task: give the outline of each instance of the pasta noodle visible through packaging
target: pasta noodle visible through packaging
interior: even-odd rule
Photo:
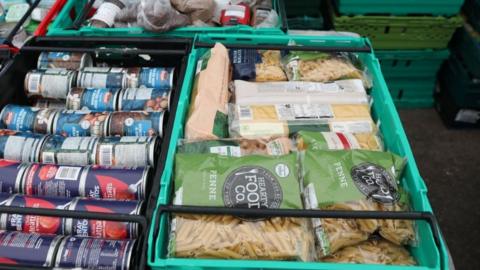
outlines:
[[[229,52],[230,60],[232,64],[233,72],[233,80],[242,80],[262,82],[273,81],[286,81],[287,77],[282,68],[281,61],[281,51],[269,50],[245,49],[230,49]]]
[[[383,143],[380,137],[374,133],[360,133],[356,134],[350,133],[327,132],[300,131],[295,135],[297,148],[301,151],[306,149],[319,150],[337,150],[360,149],[378,151],[383,151]]]

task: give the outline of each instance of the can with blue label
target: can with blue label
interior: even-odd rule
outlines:
[[[35,133],[46,134],[51,132],[53,120],[58,110],[50,109],[40,109],[27,106],[24,106],[9,104],[5,106],[0,114],[2,128],[18,131],[30,131]]]
[[[60,100],[53,99],[37,98],[39,99],[35,99],[32,104],[32,107],[42,109],[56,109],[61,110],[66,109],[65,102]]]
[[[58,248],[64,236],[52,235],[46,235],[31,233],[0,231],[0,263],[7,264],[14,266],[15,265],[29,267],[33,269],[44,267],[53,267],[55,262],[55,252]]]
[[[138,87],[142,87],[159,89],[166,90],[171,90],[173,86],[174,68],[154,67],[142,67],[140,71],[138,78]]]
[[[53,133],[58,135],[75,137],[88,136],[94,136],[101,137],[106,135],[107,125],[108,112],[97,112],[81,111],[65,110],[57,113],[53,122]]]
[[[84,110],[96,112],[113,111],[117,111],[117,102],[120,90],[119,89],[99,88],[72,88],[69,93],[67,97],[66,103],[67,109],[72,110]]]
[[[157,137],[150,137],[124,136],[118,137],[108,137],[100,138],[95,148],[96,150],[96,160],[95,164],[102,166],[113,167],[141,167],[154,166],[155,162],[154,158],[155,154],[155,149],[157,145]]]
[[[16,195],[9,194],[11,193],[6,193],[0,192],[0,206],[4,206],[8,204],[7,203],[11,200],[11,198]]]
[[[0,217],[0,229],[11,231],[19,231],[29,233],[53,234],[64,235],[67,233],[65,225],[66,225],[66,219],[61,217],[31,215],[11,214],[2,214]],[[17,195],[12,196],[5,204],[7,206],[49,209],[56,209],[67,210],[72,202],[72,199],[64,198],[44,197],[40,197],[24,195]]]
[[[113,112],[110,117],[108,127],[110,136],[157,136],[162,137],[163,131],[164,112]]]
[[[122,89],[127,87],[127,76],[126,69],[122,68],[98,67],[87,67],[80,70],[78,74],[77,83],[77,87],[86,88],[105,88]]]
[[[16,161],[29,162],[39,162],[39,148],[42,146],[46,139],[47,135],[37,134],[38,133],[23,132],[4,129],[0,129],[0,159],[4,159]]]
[[[95,137],[66,137],[59,135],[50,135],[45,141],[38,152],[39,152],[39,162],[46,164],[84,166],[94,164],[96,159],[96,145],[99,139]]]
[[[55,263],[55,267],[68,269],[72,268],[79,269],[98,269],[121,270],[129,270],[133,261],[132,256],[136,241],[134,240],[111,240],[82,237],[68,236],[63,239],[58,250]]]
[[[73,86],[77,73],[78,72],[70,70],[62,69],[48,69],[44,70],[33,70],[27,73],[25,77],[24,86],[27,96],[40,96],[46,98],[61,99],[65,99],[71,87]]]
[[[67,227],[69,231],[68,235],[87,237],[110,239],[116,239],[120,240],[127,239],[134,239],[138,237],[138,224],[133,222],[125,222],[85,219],[71,219],[67,221]],[[78,198],[72,202],[68,210],[103,213],[111,213],[131,215],[140,215],[143,205],[142,201],[127,201],[113,200],[91,199],[84,199]]]
[[[26,167],[18,162],[0,159],[0,169],[2,173],[0,173],[0,193],[10,193],[8,194],[17,193],[21,193],[21,187]]]
[[[77,70],[85,67],[89,67],[93,65],[93,60],[90,54],[86,53],[74,52],[42,52],[39,56],[37,64],[37,68],[39,69],[60,68],[72,70]]]
[[[171,90],[167,89],[166,90],[162,89],[148,88],[140,87],[142,88],[128,88],[121,91],[118,103],[118,109],[121,111],[164,111],[168,110],[169,106]]]

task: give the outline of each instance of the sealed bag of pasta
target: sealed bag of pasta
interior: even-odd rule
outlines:
[[[215,154],[193,154],[177,153],[175,168],[175,192],[174,205],[234,207],[260,209],[268,208],[303,209],[297,171],[296,155],[272,156],[255,155],[240,157],[228,157]],[[314,237],[308,220],[296,218],[260,218],[213,215],[183,215],[177,214],[172,219],[169,247],[170,256],[177,257],[278,260],[296,260],[309,261],[315,259]]]
[[[357,133],[325,132],[302,131],[302,130],[295,135],[297,147],[299,151],[308,149],[317,150],[339,150],[360,149],[376,151],[383,151],[383,143],[380,137],[374,133]]]
[[[370,133],[376,131],[377,128],[370,115],[370,109],[368,105],[350,104],[287,104],[265,105],[238,105],[230,104],[229,109],[229,131],[231,137],[237,137],[252,138],[278,136],[289,136],[301,130],[320,131],[346,132],[355,133]]]
[[[181,140],[177,147],[177,153],[212,153],[227,156],[239,157],[241,156],[257,154],[258,155],[285,155],[296,149],[295,148],[292,140],[286,137],[278,137],[280,138],[268,139],[225,139],[202,141],[195,141]]]
[[[354,55],[346,53],[330,53],[311,51],[291,51],[289,54],[283,57],[282,62],[288,78],[291,81],[328,82],[343,79],[360,79],[365,80],[363,72],[360,67],[362,65]]]
[[[385,152],[362,150],[340,150],[332,151],[307,149],[302,157],[304,194],[305,208],[311,209],[352,210],[381,211],[389,207],[393,210],[407,205],[407,194],[398,186],[401,175],[405,165],[405,159],[389,152]],[[386,221],[370,219],[353,220],[339,219],[316,219],[313,223],[318,246],[318,256],[323,257],[335,252],[341,248],[359,243],[367,239],[370,235],[385,226],[385,234],[401,243],[407,243],[415,235],[413,223],[405,221],[398,229],[394,226],[398,224],[390,222],[383,226]]]
[[[281,59],[281,52],[274,50],[241,49],[230,49],[229,54],[233,69],[233,80],[242,80],[262,82],[275,81],[286,81],[287,77],[282,68]]]

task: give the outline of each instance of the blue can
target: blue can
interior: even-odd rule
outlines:
[[[86,67],[92,66],[93,62],[91,55],[86,53],[72,52],[42,52],[39,56],[37,64],[37,68],[39,69],[58,68],[62,68],[72,70],[77,70]]]
[[[0,129],[0,159],[4,159],[16,161],[29,162],[38,162],[39,158],[39,149],[42,145],[46,139],[46,135],[39,134],[26,132],[22,132],[4,129]]]
[[[71,219],[67,225],[70,235],[88,237],[108,239],[116,239],[120,240],[129,239],[134,239],[138,237],[138,223],[99,220],[77,219]],[[73,210],[89,212],[106,213],[111,213],[131,215],[140,215],[142,208],[142,201],[126,201],[112,200],[90,199],[76,199],[70,206],[69,210]]]
[[[75,137],[88,136],[92,136],[101,137],[106,135],[107,123],[107,119],[110,113],[104,112],[74,111],[70,110],[65,110],[58,113],[53,121],[53,133],[58,135]]]
[[[72,110],[85,110],[95,112],[113,111],[117,110],[117,104],[118,96],[120,91],[119,89],[97,88],[72,88],[69,93],[67,97],[66,103],[67,109]]]
[[[110,117],[108,125],[109,131],[109,136],[157,136],[162,137],[163,131],[164,112],[113,112]]]
[[[87,67],[80,70],[78,74],[77,87],[88,88],[106,88],[121,89],[126,88],[127,84],[127,76],[126,69],[122,68]]]
[[[1,193],[0,191],[0,206],[5,206],[9,202],[11,197],[16,195],[13,195],[9,193]]]
[[[63,236],[51,235],[44,235],[33,233],[31,234],[27,233],[2,231],[4,232],[0,232],[0,263],[30,267],[33,269],[43,267],[52,267],[55,261],[55,252],[62,240]]]
[[[132,255],[136,241],[134,240],[110,240],[82,237],[68,236],[62,240],[61,244],[56,256],[55,267],[64,268],[87,269],[98,269],[121,270],[126,270],[130,269],[132,261]]]
[[[0,169],[2,173],[0,175],[0,193],[8,193],[10,194],[15,193],[19,193],[21,189],[22,182],[26,168],[25,166],[20,163],[8,160],[0,159]]]
[[[81,166],[90,165],[95,163],[96,144],[99,138],[94,137],[66,137],[59,135],[51,135],[46,138],[39,151],[39,162],[46,164],[68,165]]]
[[[52,109],[40,109],[27,106],[23,106],[10,104],[5,106],[0,114],[2,128],[6,128],[11,130],[20,131],[28,131],[37,133],[46,134],[51,132],[52,123],[57,111]]]
[[[171,90],[167,89],[143,88],[128,88],[121,91],[120,96],[118,103],[118,109],[121,111],[163,111],[168,110],[169,106],[170,96]]]
[[[173,85],[174,68],[154,67],[145,67],[140,69],[138,84],[139,87],[155,88],[156,89],[168,90],[172,89]]]

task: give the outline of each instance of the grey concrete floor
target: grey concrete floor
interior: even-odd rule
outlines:
[[[428,195],[453,258],[457,270],[480,269],[480,129],[458,130],[447,129],[443,124],[437,113],[432,109],[415,109],[413,110],[400,110],[399,112],[421,174],[425,181],[429,190]]]

